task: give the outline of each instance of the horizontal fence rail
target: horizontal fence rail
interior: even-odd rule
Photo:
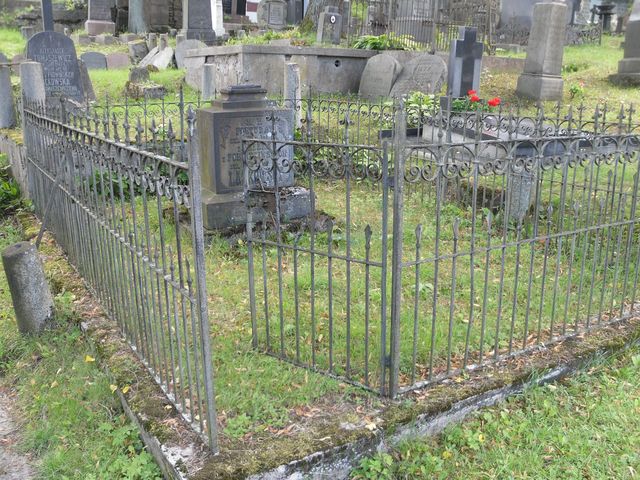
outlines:
[[[25,101],[23,107],[29,191],[37,213],[56,239],[110,316],[116,320],[127,341],[181,414],[206,440],[213,450],[217,450],[217,433],[211,354],[204,274],[204,243],[200,195],[200,170],[197,157],[187,155],[182,162],[173,154],[182,144],[169,139],[162,149],[155,148],[156,140],[152,136],[152,145],[138,136],[131,136],[119,122],[97,122],[91,114],[63,102],[47,106]],[[193,134],[195,114],[183,112],[187,139]],[[166,155],[153,152],[163,150]]]

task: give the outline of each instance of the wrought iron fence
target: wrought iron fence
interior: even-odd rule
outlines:
[[[414,128],[406,107],[391,106],[393,137],[370,143],[356,143],[352,130],[358,123],[349,104],[333,109],[344,117],[327,122],[343,129],[340,138],[315,137],[313,102],[306,103],[306,125],[296,141],[275,141],[275,130],[269,138],[248,138],[243,141],[246,202],[252,207],[258,197],[273,206],[271,219],[258,224],[248,215],[247,234],[250,299],[254,346],[278,358],[317,370],[392,397],[471,369],[483,367],[629,317],[635,309],[640,264],[637,205],[640,134],[632,107],[611,111],[606,106],[589,113],[582,107],[523,117],[504,112],[447,112],[439,108],[420,115],[418,136],[407,138],[406,132]],[[286,219],[287,188],[264,189],[251,183],[257,172],[273,177],[294,170],[296,187],[308,189],[312,212],[307,220],[292,222]]]
[[[523,46],[527,46],[529,39],[530,31],[529,27],[514,20],[506,23],[498,28],[494,33],[494,37],[492,40],[493,45],[506,44],[513,44]],[[565,45],[601,44],[602,35],[602,26],[599,24],[588,24],[584,25],[578,24],[573,25],[567,25],[566,32]]]
[[[29,191],[37,213],[56,239],[110,316],[115,319],[132,348],[181,414],[206,440],[213,450],[217,450],[216,417],[204,266],[204,242],[200,195],[200,169],[197,155],[188,155],[188,162],[173,154],[182,146],[182,138],[176,142],[168,135],[164,149],[156,148],[156,136],[144,140],[140,134],[130,134],[126,112],[121,123],[107,115],[100,118],[63,102],[46,106],[25,101],[23,107]],[[186,139],[193,136],[195,116],[190,109],[179,114],[185,121]],[[165,154],[153,153],[162,150]]]

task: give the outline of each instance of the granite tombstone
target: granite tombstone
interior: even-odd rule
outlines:
[[[101,69],[107,69],[107,59],[105,55],[99,52],[86,52],[80,55],[80,59],[84,62],[88,70]]]
[[[286,27],[287,21],[287,2],[284,0],[261,0],[257,9],[257,17],[258,23],[261,28],[268,28],[276,30],[280,30]]]
[[[192,39],[199,40],[209,45],[213,44],[216,38],[216,34],[213,28],[213,24],[214,14],[212,10],[216,4],[210,0],[184,0],[183,15],[183,32],[187,39]]]
[[[318,27],[316,41],[319,43],[331,43],[339,46],[342,32],[342,16],[339,12],[338,7],[332,6],[327,6],[324,12],[321,13],[318,23]]]
[[[613,82],[625,84],[640,85],[640,0],[636,0],[633,5],[626,29],[624,47],[624,58],[618,62],[618,73],[609,77]]]
[[[367,62],[361,78],[359,89],[359,96],[372,100],[389,97],[392,89],[403,68],[399,61],[391,55],[383,53],[370,58]]]
[[[90,35],[97,35],[107,33],[112,35],[115,34],[115,22],[112,21],[112,11],[115,7],[115,0],[89,0],[88,5],[88,18],[85,24],[85,30]]]
[[[447,66],[443,59],[438,56],[425,53],[420,53],[415,56],[408,56],[409,60],[405,62],[401,61],[403,67],[391,89],[390,96],[398,98],[416,91],[429,94],[436,93],[440,91],[447,76]]]
[[[43,65],[45,89],[47,97],[63,96],[80,102],[84,101],[84,90],[74,44],[72,40],[63,34],[50,31],[45,31],[35,35],[27,42],[26,53],[27,58]]]
[[[469,27],[459,27],[459,39],[452,40],[449,58],[449,64],[447,94],[453,98],[457,98],[466,96],[469,90],[474,90],[479,93],[482,56],[483,52],[483,44],[477,41],[477,29]]]

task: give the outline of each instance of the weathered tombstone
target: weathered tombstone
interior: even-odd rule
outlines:
[[[97,35],[106,33],[111,34],[115,34],[115,22],[112,21],[112,10],[115,6],[115,0],[89,0],[88,5],[88,18],[85,24],[85,29],[88,35]]]
[[[138,65],[141,67],[146,67],[150,65],[159,52],[159,50],[157,46],[156,46],[148,52],[148,54],[140,61]]]
[[[444,82],[447,77],[447,66],[443,59],[436,55],[432,55],[425,53],[420,53],[414,57],[403,65],[403,68],[393,86],[390,93],[391,97],[398,98],[416,91],[428,94],[436,93],[440,91]]]
[[[536,100],[562,100],[563,82],[561,75],[562,61],[565,37],[567,5],[562,3],[537,3],[534,8],[534,17],[527,50],[524,71],[518,79],[516,91],[518,95]]]
[[[158,35],[155,33],[149,33],[147,37],[147,46],[149,51],[150,51],[154,48],[158,47]]]
[[[35,33],[35,28],[32,26],[21,26],[20,31],[22,36],[25,40],[29,40]]]
[[[112,45],[117,43],[119,41],[113,35],[109,34],[101,34],[96,36],[95,37],[95,42],[102,45]]]
[[[62,34],[46,30],[35,35],[27,42],[26,53],[27,58],[42,64],[44,73],[44,80],[47,97],[63,96],[80,102],[84,102],[84,91],[74,44],[71,39]]]
[[[367,62],[361,78],[359,90],[359,95],[364,98],[375,100],[389,97],[393,86],[395,83],[403,68],[399,61],[391,55],[384,54],[380,54],[370,58]]]
[[[213,100],[215,97],[217,88],[216,87],[216,70],[217,66],[214,64],[204,64],[202,71],[202,81],[201,96],[202,100],[206,101]]]
[[[169,37],[168,34],[161,34],[159,35],[158,46],[159,50],[161,51],[168,47],[168,41]]]
[[[459,39],[452,40],[449,58],[448,81],[447,94],[454,98],[465,97],[470,89],[479,92],[482,56],[483,52],[483,44],[477,41],[477,29],[469,27],[459,27]]]
[[[222,229],[246,223],[247,208],[244,202],[244,170],[242,148],[242,140],[252,138],[270,138],[275,131],[275,141],[291,141],[293,137],[293,112],[289,109],[274,109],[269,107],[266,97],[266,90],[256,85],[243,85],[221,90],[222,98],[213,102],[213,107],[199,110],[197,120],[199,128],[200,156],[203,160],[202,173],[204,224],[206,229]],[[291,146],[279,145],[277,180],[278,187],[292,187],[294,182],[293,169],[283,167],[293,162],[293,150]],[[284,216],[290,218],[308,215],[310,202],[308,192],[306,196],[292,197],[282,202]],[[272,169],[260,169],[249,180],[252,188],[269,190],[274,188],[275,180]],[[253,146],[250,154],[260,158],[270,158],[272,154],[268,146]],[[254,213],[254,221],[264,217],[265,212],[259,207]]]
[[[43,67],[40,63],[32,61],[25,61],[20,64],[20,76],[21,94],[24,99],[30,102],[41,103],[45,102],[46,98],[46,93]]]
[[[319,43],[325,43],[340,44],[340,40],[342,32],[342,16],[339,12],[338,7],[332,6],[327,6],[324,11],[320,16],[318,24],[317,36],[316,41]]]
[[[130,42],[128,44],[129,56],[132,62],[132,63],[136,63],[140,62],[144,58],[145,58],[149,51],[147,44],[144,40],[140,40],[136,41]]]
[[[164,70],[173,64],[174,51],[173,48],[167,46],[167,47],[162,50],[152,59],[151,64],[152,65],[160,70]]]
[[[0,65],[0,128],[13,128],[16,123],[14,100],[13,95],[11,81],[11,73],[9,65]],[[0,58],[0,63],[6,63],[7,59],[1,53],[0,56],[5,58]]]
[[[640,85],[640,0],[635,0],[626,28],[624,47],[624,58],[618,62],[618,73],[609,78],[616,83],[626,83],[636,85]]]
[[[80,74],[80,76],[84,92],[85,100],[91,101],[95,101],[96,99],[95,93],[93,87],[88,71],[86,64],[81,60],[79,60],[78,63]]]
[[[175,51],[175,57],[176,63],[178,68],[184,68],[184,58],[188,50],[204,48],[206,47],[206,44],[198,40],[192,39],[188,39],[190,40],[185,40],[178,44],[177,45]]]
[[[119,52],[114,52],[106,56],[107,66],[108,70],[123,69],[129,68],[131,61],[130,63],[129,55],[125,53]]]
[[[142,84],[148,82],[150,79],[149,69],[145,68],[133,67],[129,74],[129,81],[138,84]]]
[[[299,64],[292,62],[285,62],[284,67],[284,99],[290,101],[290,106],[294,111],[294,124],[296,128],[301,128],[302,112],[302,88]]]
[[[267,27],[274,30],[280,30],[286,28],[287,2],[284,0],[261,0],[257,9],[257,16],[258,24],[263,28]]]
[[[185,39],[186,41],[186,36],[184,33],[180,33],[176,35],[176,46],[180,45]]]
[[[99,52],[86,52],[80,55],[80,59],[84,62],[88,70],[99,69],[107,69],[107,59],[105,55]]]
[[[215,8],[215,3],[210,0],[184,0],[183,13],[183,32],[187,39],[194,39],[199,40],[209,45],[213,44],[216,37],[216,33],[213,28],[214,24],[214,13],[211,8]]]

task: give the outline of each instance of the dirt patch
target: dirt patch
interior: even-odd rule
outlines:
[[[31,459],[26,455],[21,454],[16,451],[15,447],[20,438],[20,425],[13,412],[11,406],[13,402],[11,397],[7,392],[0,390],[0,480],[27,480],[32,479],[34,475],[34,471],[31,465]]]

